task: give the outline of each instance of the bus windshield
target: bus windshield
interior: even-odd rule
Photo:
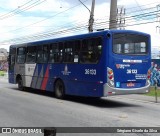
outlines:
[[[116,54],[133,55],[146,55],[148,52],[148,37],[143,35],[127,34],[122,34],[118,33],[113,35],[113,52]]]

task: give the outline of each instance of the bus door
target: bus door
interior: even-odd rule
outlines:
[[[15,65],[15,58],[16,52],[16,48],[14,48],[10,47],[9,55],[8,60],[9,66],[8,73],[8,77],[9,83],[15,83],[16,82],[14,76],[15,76],[14,71],[15,73],[14,69]]]

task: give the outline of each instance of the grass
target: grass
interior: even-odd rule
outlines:
[[[0,76],[4,76],[5,74],[5,72],[4,71],[0,71]]]
[[[155,87],[151,87],[150,90],[150,92],[144,95],[150,96],[154,96],[155,98]],[[160,97],[160,89],[157,88],[157,96]]]

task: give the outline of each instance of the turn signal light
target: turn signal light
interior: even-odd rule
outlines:
[[[113,75],[113,71],[111,70],[109,70],[108,73],[109,75]]]
[[[151,70],[148,70],[147,74],[147,78],[150,79],[151,75]]]

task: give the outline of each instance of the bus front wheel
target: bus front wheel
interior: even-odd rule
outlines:
[[[64,84],[62,80],[57,80],[55,84],[55,96],[60,99],[64,99],[65,95],[65,88]]]

